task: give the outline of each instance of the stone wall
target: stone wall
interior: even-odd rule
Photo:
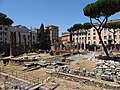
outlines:
[[[111,83],[107,82],[103,82],[95,79],[85,77],[72,75],[72,74],[58,73],[54,73],[56,72],[53,73],[47,73],[51,75],[52,74],[52,76],[64,79],[77,82],[91,86],[94,86],[99,87],[103,89],[104,88],[109,90],[113,89],[111,90],[120,90],[120,85],[119,84],[115,84],[115,85]]]

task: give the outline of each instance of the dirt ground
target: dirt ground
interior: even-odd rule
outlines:
[[[46,84],[45,86],[49,88],[49,87],[53,85],[54,87],[54,83],[60,84],[59,85],[55,90],[103,90],[100,88],[92,86],[88,86],[84,84],[81,84],[77,82],[74,82],[62,79],[56,78],[53,79]]]
[[[0,88],[3,88],[4,85],[2,81],[0,81]]]
[[[21,71],[26,67],[19,65],[8,65],[4,66],[1,61],[0,64],[1,69],[5,69],[3,70],[6,71],[8,73],[16,75],[16,71],[18,76],[18,77],[28,80],[29,78],[29,82],[31,80],[32,82],[40,80],[39,81],[40,83],[44,81],[47,77],[46,74],[46,70],[48,69],[44,68],[41,68],[36,70],[30,71]],[[51,82],[55,82],[59,84],[59,86],[54,90],[102,90],[102,89],[97,87],[89,86],[83,84],[77,83],[79,82],[74,82],[70,81],[57,78],[54,78],[48,82],[44,82],[44,85],[42,86],[48,87],[52,87],[50,86],[54,83]],[[86,68],[87,71],[92,71],[92,69],[95,65],[97,62],[98,61],[82,60],[76,60],[72,62],[71,62],[69,66],[71,68],[81,67],[79,68],[81,69]],[[48,55],[44,55],[44,54],[40,56],[45,57],[50,56]],[[1,82],[0,84],[1,86]]]
[[[71,62],[71,63],[69,67],[72,68],[80,67],[80,69],[83,69],[84,68],[88,71],[92,71],[93,67],[96,65],[97,61],[84,60],[78,60]]]

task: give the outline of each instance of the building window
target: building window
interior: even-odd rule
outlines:
[[[88,40],[90,40],[90,37],[88,37]]]
[[[90,42],[87,43],[90,44]]]
[[[94,35],[93,40],[96,40],[96,37]]]
[[[25,37],[25,35],[23,35],[23,40]]]
[[[1,41],[3,39],[1,38],[0,38]]]
[[[75,39],[78,40],[78,38]]]
[[[115,36],[115,40],[117,38],[116,34]]]
[[[30,44],[29,40],[28,42],[28,46]]]
[[[112,35],[109,35],[109,39],[112,39],[111,36]]]
[[[96,44],[95,40],[93,43]]]
[[[82,41],[84,38],[85,37],[82,37]]]
[[[90,35],[90,33],[87,34]]]
[[[79,39],[81,40],[81,36]]]
[[[4,34],[5,35],[7,35],[6,31]]]
[[[28,34],[28,41],[30,37]]]
[[[7,40],[7,38],[4,39]]]
[[[90,32],[90,29],[88,29],[88,32]]]
[[[93,29],[93,32],[95,32],[95,29]]]
[[[101,41],[99,41],[99,44],[101,44]]]
[[[35,36],[33,36],[33,40],[35,40]]]
[[[0,35],[2,35],[2,32],[0,32]]]
[[[107,36],[104,36],[104,39],[107,39]]]
[[[95,31],[93,34],[94,35],[96,35]]]
[[[107,44],[106,40],[105,42],[104,40],[104,44]]]
[[[6,27],[5,30],[8,30]]]

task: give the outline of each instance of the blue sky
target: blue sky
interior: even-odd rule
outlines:
[[[88,22],[89,20],[89,18],[85,16],[84,16],[83,12],[83,8],[88,4],[93,2],[97,0],[0,0],[0,12],[2,12],[6,14],[6,15],[14,20],[14,24],[12,25],[16,25],[20,24],[28,27],[32,26],[33,27],[39,28],[42,22],[45,25],[55,25],[59,26],[60,32],[60,34],[65,31],[67,31],[67,28],[71,27],[73,24],[80,23]],[[110,17],[110,19],[120,19],[120,13],[118,13]]]

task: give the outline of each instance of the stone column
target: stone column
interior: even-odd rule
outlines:
[[[30,52],[32,49],[32,30],[30,33]]]
[[[22,33],[18,32],[18,42],[19,50],[19,54],[21,54],[21,34]]]
[[[13,32],[10,32],[10,56],[13,56]]]
[[[26,41],[26,35],[24,38],[24,52],[27,53]]]
[[[18,54],[16,52],[16,32],[12,33],[14,34],[13,37],[13,48],[14,54]]]

